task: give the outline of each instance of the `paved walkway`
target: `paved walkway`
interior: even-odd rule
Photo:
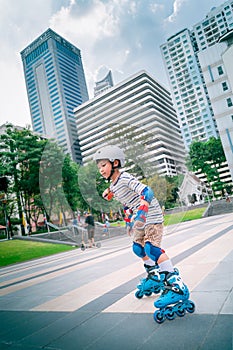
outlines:
[[[163,244],[191,291],[191,298],[196,304],[195,314],[187,314],[172,321],[167,320],[159,326],[153,319],[155,295],[138,300],[134,295],[139,279],[145,276],[142,264],[131,251],[131,238],[121,236],[104,241],[101,248],[88,249],[84,252],[79,249],[58,255],[0,269],[0,307],[1,311],[0,344],[1,349],[13,349],[80,350],[87,349],[103,350],[170,349],[232,350],[233,300],[233,251],[233,214],[227,214],[166,227]]]

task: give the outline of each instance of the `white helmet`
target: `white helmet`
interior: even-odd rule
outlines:
[[[100,160],[107,159],[111,162],[114,162],[114,160],[119,160],[120,162],[120,166],[123,167],[124,167],[125,163],[125,157],[124,153],[118,146],[112,145],[108,145],[96,151],[95,155],[94,156],[94,160],[96,161]]]

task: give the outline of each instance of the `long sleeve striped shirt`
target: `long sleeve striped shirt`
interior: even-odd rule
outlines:
[[[111,192],[113,193],[115,198],[124,205],[132,209],[135,214],[140,205],[141,197],[142,190],[148,186],[142,183],[130,174],[126,172],[122,172],[118,178],[115,182],[111,183],[110,188]],[[148,214],[146,222],[146,225],[151,224],[157,224],[163,222],[163,215],[162,210],[159,204],[157,199],[154,197],[151,202],[149,206]]]

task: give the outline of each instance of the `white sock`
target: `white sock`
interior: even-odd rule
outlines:
[[[155,265],[155,261],[153,261],[153,260],[149,258],[150,259],[142,261],[145,262],[143,263],[149,266],[154,266]]]
[[[170,259],[169,259],[167,260],[166,260],[160,263],[159,266],[159,272],[167,271],[168,272],[174,272],[174,268],[172,263]]]

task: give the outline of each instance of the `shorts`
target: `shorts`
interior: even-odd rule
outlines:
[[[157,247],[161,247],[161,243],[163,234],[163,224],[149,224],[145,226],[144,229],[138,230],[140,229],[135,229],[133,235],[133,241],[140,244],[143,248],[144,247],[146,242],[150,242],[153,245]]]
[[[94,234],[95,230],[94,228],[89,228],[88,231],[88,239],[90,239],[94,238]]]

